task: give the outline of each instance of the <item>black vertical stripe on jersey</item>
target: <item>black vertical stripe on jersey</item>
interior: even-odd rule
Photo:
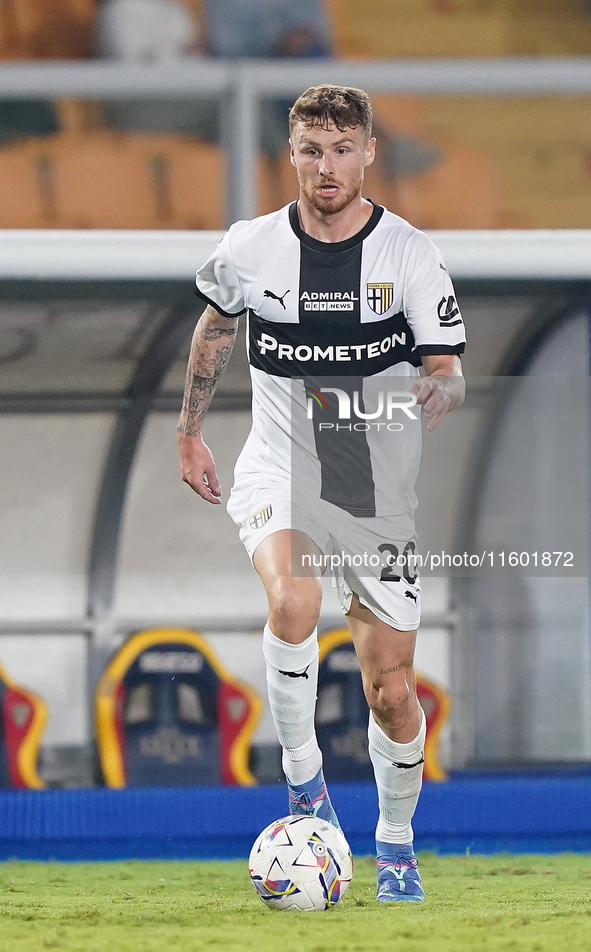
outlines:
[[[327,406],[321,409],[315,401],[313,405],[313,422],[316,451],[321,466],[321,497],[356,517],[375,517],[375,488],[366,433],[354,429],[356,417],[347,420],[339,419],[337,394],[324,393],[323,397]],[[348,394],[351,407],[357,390],[360,411],[365,412],[362,378],[341,377],[333,378],[305,378],[304,386],[318,391],[322,388],[334,387]],[[332,429],[321,429],[320,424],[332,423]]]
[[[332,253],[313,249],[302,243],[300,260],[299,321],[303,339],[314,340],[320,323],[330,323],[341,336],[343,329],[351,329],[351,339],[355,338],[355,329],[359,328],[361,316],[360,307],[362,242]],[[335,395],[326,394],[329,410],[320,411],[314,423],[315,447],[321,470],[321,498],[358,517],[370,517],[376,514],[375,490],[367,434],[353,429],[356,420],[338,420],[338,402]],[[341,292],[351,294],[354,309],[347,311],[306,311],[302,297],[304,292],[313,293]],[[340,388],[349,391],[352,406],[354,389],[362,392],[362,379],[340,378]],[[323,378],[315,378],[315,390],[331,384]],[[333,429],[320,429],[319,422],[333,422]]]

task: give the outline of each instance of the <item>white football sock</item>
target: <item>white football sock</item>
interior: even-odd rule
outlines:
[[[415,810],[421,788],[426,730],[426,722],[424,713],[421,709],[422,718],[419,733],[413,741],[403,744],[392,741],[377,723],[371,713],[369,721],[369,752],[375,775],[379,800],[379,817],[376,832],[376,839],[381,842],[401,844],[412,843],[413,835],[411,820]]]
[[[263,636],[263,650],[266,666],[269,703],[279,740],[283,749],[282,762],[287,779],[293,784],[299,785],[310,781],[318,772],[322,764],[322,756],[317,742],[314,724],[318,674],[318,643],[316,630],[300,645],[292,645],[276,638],[266,623]]]

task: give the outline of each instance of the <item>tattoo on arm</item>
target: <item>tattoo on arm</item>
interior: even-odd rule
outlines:
[[[209,406],[218,383],[229,360],[237,331],[237,322],[233,318],[233,326],[212,326],[202,319],[197,326],[193,339],[187,371],[184,396],[178,427],[179,432],[189,436],[196,436],[200,434],[203,420]],[[216,321],[220,316],[215,311]]]
[[[386,669],[382,669],[380,672],[381,675],[383,675],[395,672],[401,669],[405,666],[402,664],[398,664],[396,665]]]
[[[236,333],[236,328],[213,327],[213,328],[205,327],[202,332],[202,340],[218,340],[223,337],[229,337],[233,339]]]

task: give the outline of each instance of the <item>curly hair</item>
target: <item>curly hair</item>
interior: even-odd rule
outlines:
[[[302,123],[308,128],[318,126],[326,131],[332,123],[341,133],[350,128],[361,127],[366,143],[371,136],[373,115],[369,97],[362,89],[326,84],[308,88],[297,100],[289,112],[289,127],[291,132],[296,123]]]

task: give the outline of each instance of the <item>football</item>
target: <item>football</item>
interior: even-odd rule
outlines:
[[[353,863],[351,852],[344,834],[329,822],[311,816],[293,815],[275,821],[262,831],[253,845],[249,860],[249,876],[256,892],[265,905],[278,910],[321,911],[334,907],[343,897],[351,882]]]

